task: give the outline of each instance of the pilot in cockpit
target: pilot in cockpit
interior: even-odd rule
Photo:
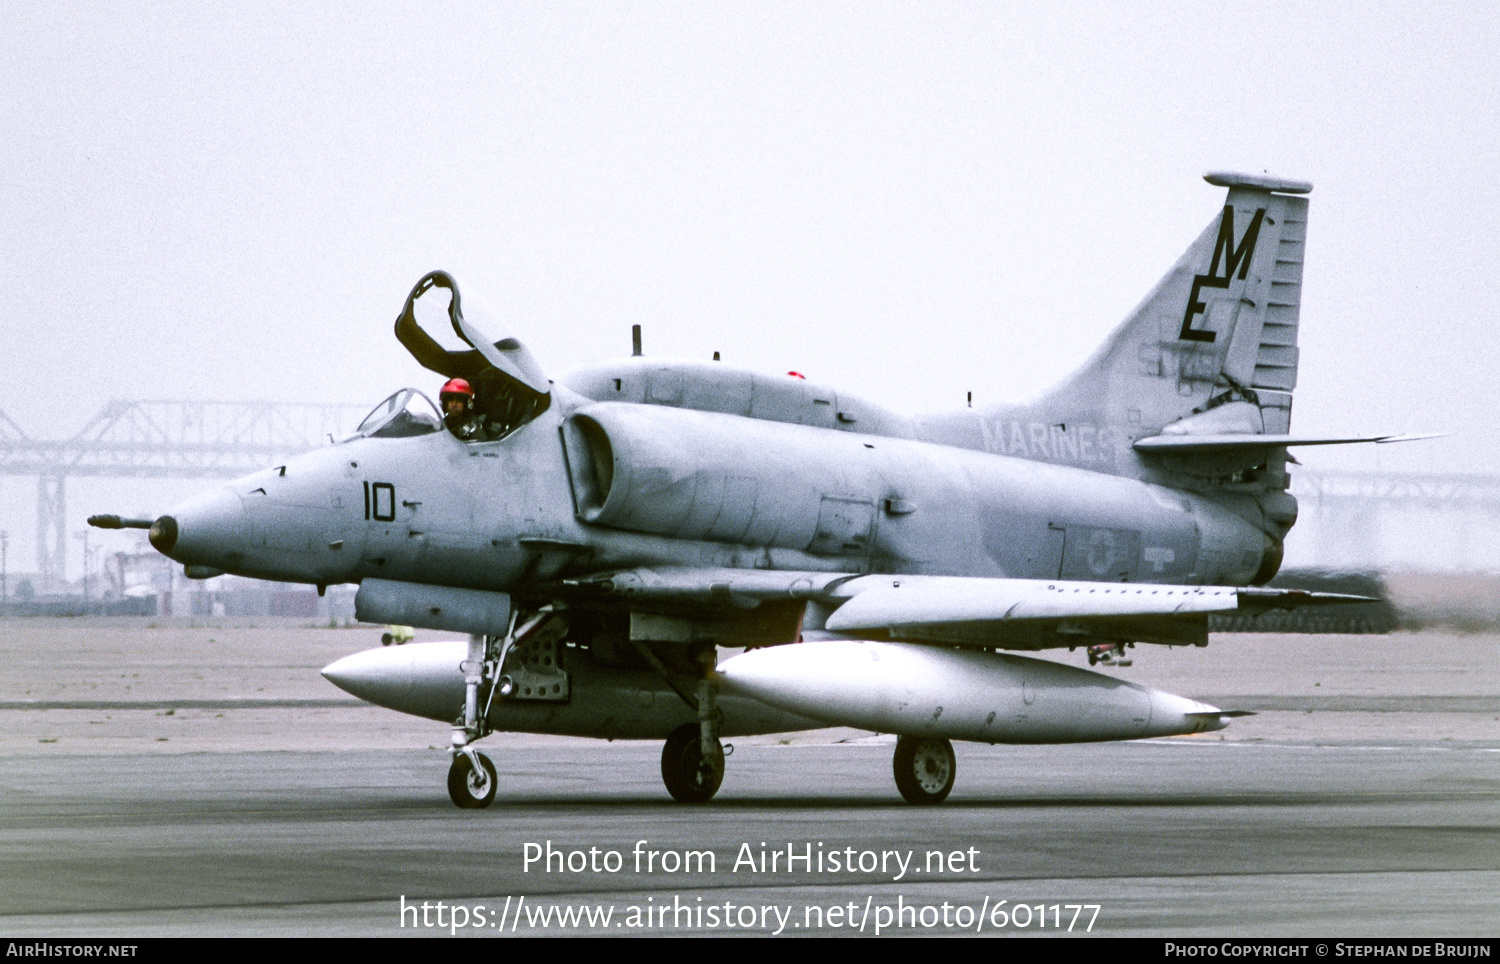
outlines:
[[[475,411],[474,392],[468,381],[461,378],[453,378],[444,384],[439,394],[439,398],[443,411],[445,425],[454,436],[464,441],[475,441],[485,438],[485,416]]]

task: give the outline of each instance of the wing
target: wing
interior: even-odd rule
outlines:
[[[1179,645],[1206,642],[1209,614],[1243,614],[1315,604],[1370,601],[1366,597],[1292,590],[1226,587],[921,576],[915,577],[867,576],[842,584],[834,592],[850,596],[827,620],[826,629],[843,634],[882,633],[893,639],[1028,649],[1083,645],[1096,641],[1124,640]]]
[[[630,570],[566,583],[571,588],[628,599],[659,611],[717,606],[750,609],[771,601],[800,600],[817,604],[825,632],[844,636],[1017,649],[1041,649],[1122,640],[1184,645],[1206,642],[1209,614],[1249,614],[1316,604],[1372,602],[1369,597],[1301,590],[910,575],[880,575],[752,570],[667,568]]]

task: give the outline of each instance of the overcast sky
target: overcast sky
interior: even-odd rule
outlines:
[[[1208,169],[1261,171],[1313,181],[1294,429],[1307,432],[1452,431],[1444,440],[1303,456],[1309,466],[1500,472],[1494,279],[1500,187],[1500,17],[1494,4],[588,3],[4,3],[7,40],[0,66],[0,332],[4,339],[0,408],[35,438],[72,436],[109,398],[266,399],[371,404],[401,385],[437,386],[394,342],[390,326],[411,284],[441,266],[523,338],[550,373],[628,351],[630,325],[644,325],[647,354],[708,358],[809,375],[909,411],[1015,399],[1043,389],[1079,364],[1218,212],[1224,193],[1200,180]],[[202,483],[72,482],[70,513],[160,511]],[[0,478],[12,571],[33,566],[34,479]]]

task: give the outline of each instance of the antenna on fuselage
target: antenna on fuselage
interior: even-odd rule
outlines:
[[[638,357],[642,355],[642,336],[641,325],[637,324],[632,326],[632,356]]]

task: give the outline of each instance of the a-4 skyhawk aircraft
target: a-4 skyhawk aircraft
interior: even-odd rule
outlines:
[[[1288,492],[1288,446],[1383,440],[1290,435],[1309,183],[1221,172],[1206,177],[1228,195],[1202,234],[1090,360],[1055,389],[1028,403],[915,418],[799,377],[764,375],[724,364],[635,357],[589,366],[552,381],[519,341],[480,318],[449,275],[435,271],[416,284],[396,322],[396,335],[423,367],[472,386],[447,417],[414,388],[394,393],[346,440],[207,492],[153,521],[95,517],[96,525],[149,527],[151,544],[199,577],[221,573],[312,584],[356,583],[359,620],[469,633],[469,641],[414,644],[352,654],[323,670],[331,682],[373,704],[453,724],[449,792],[459,807],[486,807],[497,792],[494,766],[474,745],[492,731],[520,731],[621,739],[664,739],[662,778],[674,799],[701,802],[715,795],[724,773],[722,738],[838,725],[896,734],[895,782],[907,801],[934,804],[949,795],[956,769],[950,741],[1049,743],[1134,739],[1221,729],[1235,713],[1097,673],[1010,652],[1085,647],[1096,657],[1139,643],[1206,646],[1208,616],[1357,598],[1258,588],[1277,572],[1297,505]],[[434,312],[468,347],[444,349],[419,320]],[[720,663],[720,648],[746,650]]]

